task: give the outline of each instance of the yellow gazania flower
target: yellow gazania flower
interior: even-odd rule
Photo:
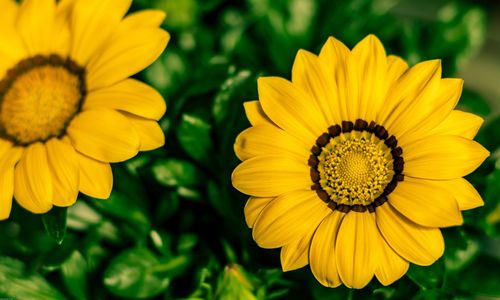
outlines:
[[[108,198],[112,187],[112,175],[109,163],[123,161],[136,155],[138,151],[154,149],[163,145],[165,137],[156,121],[165,113],[165,101],[154,89],[130,77],[151,64],[163,51],[169,39],[169,34],[159,27],[166,15],[158,11],[143,11],[124,17],[133,0],[62,0],[26,0],[19,4],[12,0],[0,0],[2,15],[0,22],[0,219],[9,218],[13,195],[21,206],[34,213],[45,213],[55,206],[69,206],[75,202],[79,191],[96,198]]]
[[[483,121],[480,117],[454,109],[460,96],[463,83],[462,79],[442,78],[440,60],[422,62],[411,68],[399,57],[386,54],[382,44],[375,36],[369,35],[351,50],[333,38],[329,38],[319,56],[300,50],[293,65],[292,82],[274,76],[258,79],[259,101],[245,102],[246,113],[252,127],[239,134],[235,144],[236,155],[243,161],[235,170],[232,177],[233,185],[242,192],[251,196],[245,208],[246,220],[258,245],[264,248],[281,248],[281,263],[285,271],[300,268],[309,263],[314,276],[325,286],[336,287],[343,283],[350,288],[363,288],[375,276],[385,286],[405,275],[410,263],[426,266],[432,264],[444,253],[444,242],[439,228],[460,225],[463,221],[460,211],[484,205],[481,197],[463,177],[477,168],[489,154],[481,145],[472,140]]]

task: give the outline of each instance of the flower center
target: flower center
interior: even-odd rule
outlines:
[[[39,141],[43,142],[53,137],[58,137],[64,134],[67,126],[80,109],[86,93],[84,69],[69,59],[63,59],[55,54],[48,56],[37,56],[23,60],[7,72],[6,76],[0,83],[0,135],[18,145],[27,145]]]
[[[311,150],[312,154],[308,162],[311,167],[311,178],[314,183],[313,188],[321,199],[328,203],[330,208],[346,212],[351,210],[358,211],[374,211],[376,207],[384,203],[387,199],[387,195],[393,191],[399,181],[404,179],[402,173],[404,164],[401,147],[397,147],[397,141],[394,135],[390,137],[385,128],[373,122],[369,124],[362,120],[358,120],[354,123],[347,121],[342,122],[342,126],[338,125],[331,126],[327,133],[322,134],[318,139],[315,146]]]

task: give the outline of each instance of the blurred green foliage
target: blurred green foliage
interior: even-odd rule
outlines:
[[[167,140],[165,148],[146,153],[113,168],[115,184],[111,199],[103,201],[82,196],[76,205],[68,209],[57,209],[44,216],[31,215],[15,205],[10,221],[0,223],[0,296],[18,299],[109,299],[135,298],[180,299],[466,299],[479,296],[500,297],[499,273],[500,175],[500,116],[491,116],[491,108],[478,93],[465,89],[459,107],[483,116],[487,120],[477,139],[492,152],[492,156],[469,179],[485,198],[485,207],[464,213],[465,226],[443,230],[446,242],[446,255],[430,267],[411,266],[406,276],[387,288],[374,281],[364,290],[351,291],[345,288],[327,289],[318,284],[307,267],[294,272],[284,273],[280,270],[279,251],[258,249],[244,221],[243,208],[246,198],[231,187],[230,174],[238,162],[232,151],[234,136],[249,125],[243,113],[242,102],[257,99],[256,78],[261,75],[289,76],[295,53],[301,48],[317,52],[328,36],[334,35],[351,47],[370,32],[378,35],[390,53],[398,54],[411,62],[442,57],[445,76],[452,76],[477,53],[484,41],[488,22],[488,7],[478,5],[471,1],[440,1],[437,11],[424,12],[426,19],[412,14],[411,10],[425,9],[419,2],[406,2],[406,9],[394,9],[398,0],[290,0],[248,0],[244,1],[206,0],[136,0],[133,9],[158,8],[169,12],[165,27],[174,37],[165,54],[139,77],[160,90],[168,103],[168,112],[161,122]]]

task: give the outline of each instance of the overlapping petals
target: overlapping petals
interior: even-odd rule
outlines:
[[[423,62],[411,67],[401,58],[387,54],[379,40],[370,34],[351,50],[337,40],[330,37],[318,56],[304,50],[299,50],[293,66],[291,82],[281,78],[269,77],[259,79],[259,101],[245,102],[245,111],[252,126],[239,135],[235,143],[235,153],[243,161],[235,170],[232,177],[233,185],[242,192],[251,196],[245,208],[246,221],[259,245],[265,248],[281,248],[281,258],[283,270],[293,270],[309,263],[313,274],[320,283],[329,287],[336,287],[342,284],[354,288],[361,288],[367,285],[374,276],[384,285],[389,285],[404,275],[410,264],[431,265],[444,253],[444,242],[439,228],[459,225],[463,222],[461,211],[481,206],[483,201],[473,186],[462,177],[471,173],[488,157],[489,152],[473,140],[483,120],[475,115],[454,109],[461,95],[463,83],[461,79],[441,78],[441,64],[439,60]],[[332,125],[358,119],[375,122],[382,125],[397,138],[403,150],[405,178],[388,197],[388,201],[376,208],[375,213],[331,210],[311,189],[312,183],[307,163],[316,139]]]

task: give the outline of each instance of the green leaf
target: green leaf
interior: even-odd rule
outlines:
[[[484,255],[478,257],[470,266],[463,271],[448,279],[449,281],[448,286],[466,292],[479,296],[500,297],[500,285],[498,284],[500,281],[500,259]]]
[[[62,295],[43,278],[40,274],[28,271],[24,263],[20,261],[7,257],[0,257],[0,295],[13,298],[17,300],[30,300],[34,299],[41,300],[50,300],[65,299],[63,295]]]
[[[442,284],[444,276],[444,266],[443,259],[440,259],[430,266],[425,267],[419,266],[412,264],[411,265],[406,275],[416,284],[422,288],[427,289],[438,287]]]
[[[66,233],[67,207],[53,207],[50,211],[42,216],[43,223],[45,228],[48,235],[52,238],[60,245],[63,241]]]
[[[180,124],[177,130],[177,136],[181,146],[193,159],[200,161],[208,161],[212,155],[213,147],[212,137],[210,136],[211,126],[208,122],[198,115],[191,113],[186,113],[182,115]]]
[[[74,297],[79,300],[83,300],[88,299],[87,293],[88,289],[87,274],[88,270],[88,266],[86,261],[83,257],[78,251],[74,251],[70,258],[63,264],[61,270],[63,278],[64,283],[69,293]]]
[[[159,265],[158,259],[148,250],[144,248],[136,248],[134,249],[125,251],[113,259],[107,269],[104,276],[104,284],[110,292],[117,296],[125,298],[149,298],[157,296],[167,289],[170,283],[170,278],[158,276],[154,271],[154,267]]]
[[[171,158],[173,159],[167,159],[159,160],[153,165],[152,170],[155,177],[158,182],[166,186],[194,186],[200,184],[202,180],[202,176],[199,171],[194,165],[189,162],[184,160],[177,159]]]

